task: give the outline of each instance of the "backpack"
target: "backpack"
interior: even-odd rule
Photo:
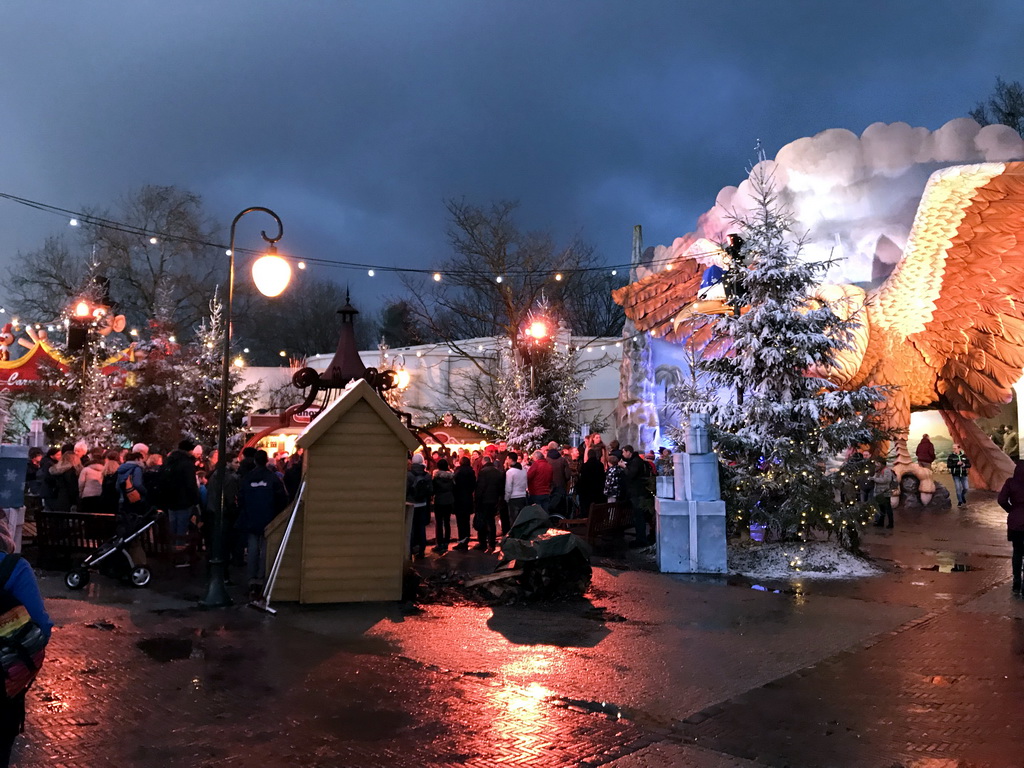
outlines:
[[[10,699],[24,692],[35,679],[43,663],[47,638],[41,627],[31,618],[25,606],[6,588],[9,578],[22,556],[15,554],[6,554],[0,564],[0,666],[3,672],[6,696]]]
[[[135,504],[141,501],[141,494],[139,490],[135,488],[130,473],[126,475],[125,480],[122,486],[123,495],[126,502],[130,504]]]

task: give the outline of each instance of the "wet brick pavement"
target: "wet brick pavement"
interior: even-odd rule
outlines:
[[[890,572],[855,582],[806,582],[798,595],[755,592],[722,579],[689,579],[619,568],[598,569],[591,601],[554,607],[491,609],[474,606],[428,606],[422,612],[394,605],[287,607],[275,618],[241,606],[206,612],[193,607],[203,590],[201,574],[167,573],[149,590],[128,590],[99,577],[86,594],[67,593],[56,573],[43,573],[41,584],[58,625],[44,671],[30,695],[29,726],[15,754],[19,766],[212,766],[216,765],[395,766],[494,765],[735,768],[762,766],[876,766],[880,768],[999,768],[1024,764],[1024,739],[1016,711],[1024,700],[1024,602],[1010,598],[1002,514],[985,493],[965,513],[899,513],[895,531],[869,531],[866,547]],[[460,563],[468,567],[487,567],[479,554]]]
[[[115,617],[64,628],[54,638],[45,674],[31,692],[31,724],[18,766],[228,766],[232,765],[375,766],[414,766],[527,764],[541,766],[600,765],[649,743],[650,737],[638,725],[557,699],[547,689],[515,686],[422,665],[392,654],[370,657],[341,650],[324,636],[297,631],[255,612],[232,609],[227,621],[219,614],[186,612],[174,617]]]

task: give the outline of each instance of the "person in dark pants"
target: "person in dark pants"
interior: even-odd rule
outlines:
[[[1007,539],[1012,543],[1012,555],[1011,559],[1012,575],[1012,593],[1021,595],[1022,583],[1022,568],[1024,568],[1024,464],[1017,464],[1013,476],[1004,483],[997,500],[999,504],[1007,513]]]
[[[451,539],[451,517],[454,509],[455,493],[455,486],[454,475],[449,469],[449,465],[446,459],[440,458],[432,477],[432,487],[434,499],[435,537],[435,544],[433,551],[440,553],[447,552]]]
[[[475,526],[479,533],[479,541],[475,549],[479,549],[489,553],[495,550],[497,537],[496,520],[499,500],[503,498],[504,490],[504,475],[493,463],[489,456],[484,456],[477,478],[476,497],[477,508]]]
[[[602,460],[602,450],[595,448],[590,448],[587,452],[587,457],[581,468],[576,487],[579,499],[580,517],[588,517],[591,504],[605,503],[606,498],[604,494],[605,478],[606,474],[604,464]]]
[[[23,605],[31,617],[49,639],[53,625],[46,611],[34,572],[27,560],[21,559],[15,566],[4,588],[9,593]],[[9,766],[14,742],[17,736],[24,731],[25,715],[25,690],[16,696],[10,698],[0,692],[0,766]],[[5,524],[0,523],[0,561],[14,552],[15,544]]]
[[[459,461],[459,465],[454,474],[454,512],[457,524],[457,531],[459,539],[454,549],[461,551],[468,550],[472,533],[471,524],[471,519],[474,506],[474,496],[477,480],[469,458],[464,456]]]
[[[952,450],[947,459],[947,467],[953,479],[959,507],[966,505],[966,495],[969,490],[969,483],[968,479],[971,462],[962,449],[958,444],[954,444]]]
[[[247,534],[247,573],[249,586],[250,600],[259,600],[263,589],[266,570],[266,545],[265,528],[288,504],[287,492],[282,481],[268,466],[269,459],[266,451],[258,450],[254,458],[255,468],[246,475],[240,483],[238,501],[239,516],[236,524],[239,530]]]
[[[878,527],[885,525],[889,528],[893,528],[894,521],[893,510],[891,502],[891,495],[895,489],[897,480],[895,472],[889,467],[884,459],[875,459],[875,472],[871,477],[874,488],[874,500],[878,510],[874,525]]]
[[[626,463],[625,470],[626,491],[633,514],[634,528],[635,533],[633,547],[643,547],[653,543],[647,534],[648,514],[651,507],[650,500],[651,496],[648,485],[648,479],[653,473],[646,461],[634,451],[633,445],[625,445],[622,449],[622,456]]]
[[[417,453],[412,456],[411,463],[407,476],[406,501],[413,505],[413,514],[410,547],[410,553],[414,559],[422,559],[425,555],[427,540],[426,529],[430,519],[430,501],[433,491],[432,480],[425,467],[425,460],[422,454]]]

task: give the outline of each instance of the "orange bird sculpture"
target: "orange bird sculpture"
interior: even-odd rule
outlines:
[[[1013,386],[1024,372],[1024,161],[949,167],[933,174],[925,187],[902,258],[882,285],[869,293],[854,285],[821,285],[813,297],[829,303],[837,312],[860,322],[853,349],[841,353],[828,378],[844,389],[873,384],[892,386],[892,393],[879,414],[884,424],[897,432],[898,463],[910,464],[906,443],[912,409],[939,409],[953,440],[961,444],[972,461],[972,477],[976,486],[997,489],[1013,472],[1013,463],[973,421],[978,417],[995,417],[1003,404],[1012,402]],[[681,343],[701,330],[689,307],[694,303],[705,264],[684,256],[667,271],[656,273],[612,293],[638,330]]]

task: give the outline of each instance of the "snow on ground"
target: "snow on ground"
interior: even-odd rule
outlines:
[[[765,544],[746,542],[730,545],[728,549],[729,572],[757,579],[824,578],[839,579],[880,575],[883,571],[866,560],[847,551],[837,544],[827,541],[813,541],[805,543],[775,543]]]

